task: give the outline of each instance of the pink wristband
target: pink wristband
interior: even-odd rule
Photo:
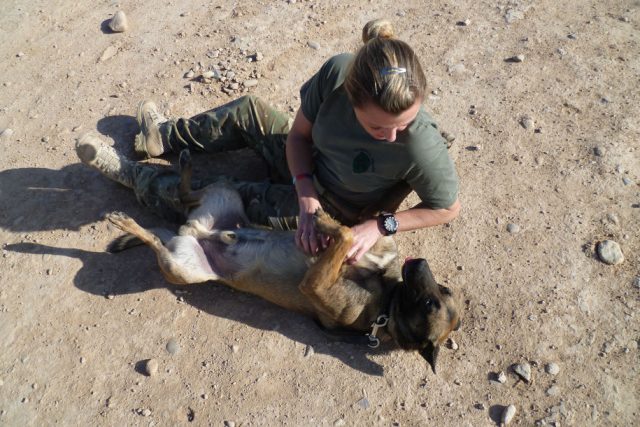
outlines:
[[[297,181],[301,180],[302,179],[312,179],[313,177],[314,176],[310,173],[302,173],[295,175],[292,180],[293,185],[295,185]]]

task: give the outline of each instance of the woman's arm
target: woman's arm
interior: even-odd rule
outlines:
[[[299,206],[299,222],[295,237],[296,244],[306,253],[312,255],[317,253],[320,247],[326,247],[326,239],[317,236],[313,226],[313,215],[321,205],[312,179],[308,177],[297,179],[295,183]],[[286,141],[286,151],[287,161],[290,172],[293,177],[311,174],[313,170],[312,155],[312,125],[299,108]]]
[[[407,231],[440,225],[450,222],[458,216],[461,208],[460,202],[457,199],[449,208],[443,209],[430,209],[422,207],[419,205],[407,210],[395,213],[395,216],[399,224],[398,231]],[[377,219],[371,219],[352,227],[354,238],[354,244],[347,255],[347,262],[351,264],[356,263],[377,241],[383,235],[382,231],[379,227]]]

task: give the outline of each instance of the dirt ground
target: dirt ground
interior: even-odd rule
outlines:
[[[0,425],[396,425],[495,426],[505,406],[513,404],[517,411],[511,425],[637,425],[639,392],[640,184],[640,12],[639,1],[387,1],[140,1],[136,2],[3,0],[0,15],[0,360]],[[120,255],[105,254],[105,246],[119,233],[102,219],[104,213],[122,209],[148,227],[163,223],[139,206],[132,193],[77,162],[73,140],[93,128],[118,150],[132,156],[136,104],[143,98],[153,98],[167,115],[192,115],[251,92],[293,115],[299,104],[298,88],[332,54],[358,49],[361,26],[378,16],[391,19],[398,35],[418,51],[432,88],[426,104],[442,128],[457,137],[451,149],[461,180],[462,215],[450,225],[396,236],[402,256],[427,257],[438,280],[465,293],[462,329],[452,335],[456,344],[442,350],[436,376],[418,355],[385,349],[371,352],[354,345],[328,341],[309,319],[215,284],[180,288],[166,284],[149,249],[140,247]],[[605,239],[619,243],[625,260],[610,266],[599,260],[595,246]],[[238,156],[224,154],[215,159],[200,159],[199,173],[237,166]],[[129,30],[110,34],[105,23],[119,9],[128,14]],[[205,70],[222,67],[236,74],[226,82],[196,80]],[[519,380],[512,367],[527,362],[533,371],[531,383]],[[144,376],[140,364],[149,358],[158,361],[158,374]],[[505,61],[519,54],[522,62]],[[184,77],[192,69],[195,80]]]

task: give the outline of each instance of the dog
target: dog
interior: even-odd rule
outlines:
[[[116,212],[107,215],[108,220],[121,230],[136,237],[155,252],[161,272],[169,283],[185,285],[214,281],[223,283],[237,290],[256,295],[285,308],[311,316],[324,328],[330,331],[349,330],[366,339],[370,347],[377,347],[380,341],[376,335],[382,331],[402,349],[417,352],[427,361],[435,374],[439,349],[451,332],[460,327],[459,298],[452,290],[437,283],[425,259],[407,259],[400,270],[396,245],[391,237],[382,237],[358,263],[348,266],[344,261],[353,241],[351,230],[320,210],[314,216],[316,231],[330,237],[331,245],[317,256],[309,257],[295,245],[293,232],[251,226],[245,214],[243,204],[236,190],[224,184],[214,184],[195,191],[191,190],[191,157],[186,149],[179,156],[181,180],[179,191],[181,203],[188,208],[187,222],[177,232],[167,237],[142,227],[124,213]]]

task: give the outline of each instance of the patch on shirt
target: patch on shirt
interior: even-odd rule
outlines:
[[[352,169],[354,173],[363,173],[369,171],[373,171],[374,169],[373,164],[373,160],[368,152],[364,150],[358,150],[356,156],[353,158]]]

